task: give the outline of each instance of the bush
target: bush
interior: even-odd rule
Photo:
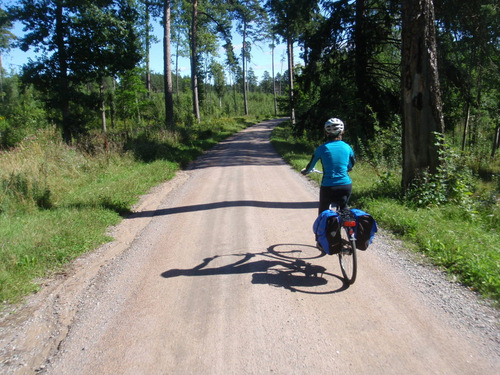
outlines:
[[[433,174],[428,171],[424,171],[411,185],[406,193],[406,203],[410,206],[422,207],[439,206],[448,203],[456,204],[464,208],[469,209],[473,204],[471,199],[475,184],[475,178],[467,164],[467,159],[447,144],[444,144],[440,150],[440,166],[437,173]],[[442,136],[436,133],[437,142],[442,143]]]

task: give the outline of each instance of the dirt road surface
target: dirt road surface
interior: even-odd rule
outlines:
[[[413,263],[393,249],[398,244],[381,231],[369,250],[359,254],[359,270],[357,282],[349,287],[345,286],[336,256],[322,256],[316,248],[311,226],[316,216],[318,191],[311,182],[285,164],[274,151],[267,139],[276,121],[269,121],[247,129],[220,144],[171,181],[160,186],[142,199],[134,214],[113,230],[115,241],[80,259],[60,279],[48,281],[43,289],[14,314],[2,318],[0,328],[0,372],[26,374],[377,374],[499,374],[498,313],[470,296],[461,296],[468,291],[444,280],[439,273]],[[316,277],[306,276],[303,269],[320,266],[327,270]],[[460,298],[470,301],[466,307]]]

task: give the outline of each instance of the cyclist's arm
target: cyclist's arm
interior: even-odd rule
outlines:
[[[351,171],[353,168],[356,162],[355,156],[353,150],[352,152],[352,148],[349,156],[348,171]]]
[[[311,159],[305,169],[302,170],[302,173],[305,175],[311,172],[314,168],[319,158],[316,154],[316,151],[311,158]]]

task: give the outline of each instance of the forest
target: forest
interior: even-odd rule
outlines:
[[[299,150],[324,140],[322,125],[329,117],[339,117],[346,122],[345,140],[352,145],[358,158],[371,166],[387,191],[419,208],[458,204],[474,216],[480,206],[493,232],[498,226],[498,192],[500,188],[500,163],[497,155],[500,144],[499,101],[499,8],[497,0],[335,0],[210,0],[21,0],[13,2],[0,2],[0,155],[14,153],[35,138],[62,144],[89,157],[131,154],[143,163],[161,159],[184,163],[179,153],[195,143],[225,134],[222,126],[281,116],[291,118],[285,138]],[[43,175],[35,184],[15,168],[1,172],[0,215],[12,215],[20,208],[12,197],[21,195],[40,210],[55,206],[55,186],[47,188]],[[258,79],[250,66],[258,44],[268,44],[273,51],[269,64],[274,66],[274,49],[279,43],[287,45],[287,69],[282,73],[267,71]],[[163,29],[163,73],[152,73],[150,67],[151,21],[159,21]],[[17,72],[8,72],[1,66],[1,57],[13,48],[35,51],[37,56]],[[177,67],[179,57],[190,58],[190,74],[182,77]],[[242,40],[241,53],[236,54],[232,39],[236,32]],[[25,32],[21,37],[12,33],[14,22],[22,23]],[[25,198],[29,185],[35,197]],[[387,188],[396,175],[397,184]],[[301,61],[293,59],[298,49]]]
[[[5,54],[12,47],[36,51],[39,57],[25,65],[21,72],[1,72],[0,145],[7,150],[38,128],[57,125],[65,142],[69,144],[98,131],[106,135],[137,134],[149,129],[173,129],[177,126],[190,126],[204,119],[225,116],[262,116],[282,114],[290,116],[296,133],[317,139],[322,136],[320,124],[333,114],[345,120],[349,127],[348,137],[358,152],[373,159],[400,165],[406,157],[401,151],[401,138],[412,138],[402,151],[411,152],[413,144],[431,145],[436,142],[434,133],[446,134],[446,142],[474,158],[476,173],[488,174],[500,142],[500,126],[498,122],[498,4],[492,0],[476,0],[465,3],[457,0],[426,1],[416,11],[410,1],[369,0],[347,1],[265,1],[251,0],[229,1],[140,1],[136,0],[100,1],[44,1],[22,0],[1,8],[0,51]],[[422,119],[411,125],[405,116],[402,89],[405,68],[404,43],[405,29],[409,45],[416,30],[424,44],[411,57],[429,61],[427,72],[435,82],[426,84],[425,89],[435,92],[432,121]],[[266,71],[259,83],[250,66],[255,43],[267,43],[273,48],[278,42],[286,43],[288,50],[288,69],[284,74]],[[155,18],[163,25],[164,74],[150,74],[151,22]],[[432,154],[419,165],[407,166],[410,171],[404,182],[405,187],[427,167],[435,174],[438,163],[439,148],[430,147]],[[179,56],[190,57],[191,75],[182,78],[176,69]],[[241,55],[236,56],[232,42],[233,31],[243,39]],[[432,20],[431,27],[411,20],[413,10]],[[26,32],[20,38],[11,33],[13,22],[21,22]],[[418,137],[402,134],[411,127],[423,129]],[[295,63],[293,50],[299,48],[301,61]],[[404,26],[405,8],[408,20]],[[226,56],[218,55],[222,48]]]

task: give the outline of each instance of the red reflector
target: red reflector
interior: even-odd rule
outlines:
[[[356,222],[354,221],[344,221],[343,224],[343,226],[348,227],[354,227],[356,226]]]

